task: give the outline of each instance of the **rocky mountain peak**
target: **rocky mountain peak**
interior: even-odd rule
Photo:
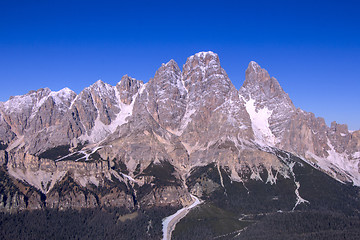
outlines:
[[[184,113],[186,107],[185,100],[187,93],[183,83],[180,68],[174,60],[170,60],[167,64],[163,63],[156,72],[154,78],[150,79],[140,99],[145,103],[147,112],[149,112],[153,119],[167,129],[176,129],[179,124],[180,120]]]
[[[122,103],[126,104],[130,104],[132,101],[132,97],[136,94],[143,84],[143,81],[137,80],[134,78],[127,76],[129,75],[124,75],[121,79],[119,83],[116,85],[116,89],[118,90],[120,96],[119,96]]]
[[[36,105],[37,103],[41,103],[41,99],[43,99],[48,96],[51,92],[52,91],[48,88],[41,88],[35,91],[34,90],[30,91],[26,94],[25,95],[13,96],[7,101],[3,103],[3,105],[5,109],[5,111],[13,112],[22,111],[23,108],[27,108],[32,109],[33,105]]]
[[[277,81],[276,79],[272,79],[267,71],[259,66],[260,65],[253,61],[251,61],[248,66],[245,73],[245,81],[242,87],[242,88],[246,88],[250,91],[255,93],[264,92],[268,92],[268,87],[272,86],[272,87],[276,86],[276,87],[280,86]]]
[[[270,76],[266,70],[261,68],[255,61],[251,61],[248,66],[248,67],[246,71],[246,82],[247,84],[255,82],[265,82],[270,80]]]
[[[337,131],[342,132],[348,132],[348,128],[347,124],[339,124],[335,121],[334,121],[332,122],[331,123],[331,127],[330,127],[332,131],[337,132]]]
[[[291,101],[287,94],[283,90],[276,78],[270,76],[268,72],[264,69],[259,66],[256,62],[252,61],[251,60],[246,71],[245,81],[240,91],[245,91],[249,94],[251,98],[257,99],[263,101],[268,101],[274,98],[277,98],[277,100],[282,101],[289,102],[290,105],[292,105]]]
[[[275,98],[278,101],[282,102],[286,102],[290,105],[293,105],[288,95],[284,91],[280,85],[276,78],[270,76],[268,72],[264,69],[259,66],[256,62],[252,61],[251,60],[246,71],[245,80],[243,85],[240,90],[243,94],[241,95],[255,99],[259,101],[270,101]]]
[[[288,95],[284,91],[275,77],[270,77],[269,73],[255,62],[251,60],[246,71],[244,84],[239,91],[240,96],[245,100],[245,105],[252,121],[252,127],[257,138],[258,143],[271,145],[275,145],[280,142],[291,117],[295,110],[294,106]],[[262,123],[258,122],[259,118],[263,119]],[[257,131],[257,129],[262,129],[261,131]],[[264,131],[267,134],[263,135]]]
[[[130,90],[132,86],[136,85],[136,84],[138,81],[134,78],[131,77],[126,74],[126,76],[125,74],[117,84],[116,86],[117,86],[122,89],[125,90]]]
[[[194,94],[200,94],[206,92],[211,92],[216,88],[220,91],[225,93],[226,92],[233,88],[233,85],[229,79],[224,69],[221,67],[218,55],[210,51],[208,52],[200,52],[194,55],[189,57],[183,67],[182,75],[182,79],[185,87],[191,95]]]
[[[170,83],[176,83],[176,81],[181,78],[181,71],[177,63],[172,59],[167,63],[165,64],[163,63],[160,68],[156,71],[154,78],[155,81],[167,80],[172,82]]]
[[[111,88],[113,87],[109,84],[104,82],[100,79],[98,80],[94,83],[95,84],[90,85],[89,89],[92,91],[105,92],[109,91],[110,87]]]
[[[198,70],[205,71],[206,68],[221,68],[219,59],[218,55],[210,51],[208,52],[202,52],[196,53],[196,54],[189,57],[183,67],[183,71],[186,72],[194,70]]]
[[[163,66],[166,68],[171,68],[175,71],[181,71],[178,65],[175,60],[171,59],[169,62],[165,63],[162,64],[162,67],[160,67],[160,70]]]
[[[70,107],[71,101],[75,98],[77,94],[73,91],[70,89],[66,87],[58,91],[53,91],[48,95],[51,96],[54,101],[55,104],[60,105],[65,105],[66,107]]]

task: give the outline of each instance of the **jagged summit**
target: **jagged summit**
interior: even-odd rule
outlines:
[[[200,52],[193,55],[189,57],[184,65],[184,69],[188,67],[186,66],[189,66],[194,69],[198,67],[202,68],[214,66],[215,67],[216,66],[220,67],[220,63],[219,58],[217,54],[210,51],[208,52]]]
[[[117,93],[119,94],[118,98],[120,98],[123,103],[127,104],[131,104],[131,103],[133,100],[134,95],[136,95],[136,94],[143,85],[144,84],[143,81],[139,80],[138,80],[127,75],[124,75],[121,79],[119,83],[117,83],[115,87],[117,90],[116,94]]]
[[[177,66],[178,69],[178,65],[174,59],[172,59],[166,63],[162,63],[162,66],[168,66],[166,67],[171,66]]]
[[[270,80],[270,76],[268,72],[264,69],[259,66],[256,62],[252,61],[251,61],[248,66],[245,73],[245,80],[243,86],[244,88],[248,87],[252,87],[262,85]]]
[[[270,76],[268,72],[264,69],[259,66],[256,62],[252,61],[249,64],[245,74],[245,80],[242,86],[239,91],[243,96],[247,98],[251,98],[256,100],[260,103],[265,102],[271,102],[275,104],[286,104],[288,109],[295,109],[288,95],[282,88],[276,78]]]
[[[218,55],[215,53],[211,51],[202,51],[200,52],[199,52],[189,57],[191,58],[195,56],[196,57],[204,59],[205,58],[208,56],[212,56],[213,57],[218,58]]]
[[[156,71],[154,79],[160,77],[160,75],[169,75],[168,78],[168,79],[172,79],[171,74],[179,75],[179,76],[181,75],[181,71],[178,65],[175,61],[176,60],[171,59],[170,61],[165,64],[165,63],[162,64],[160,68]]]
[[[227,88],[232,84],[225,71],[221,66],[218,55],[212,52],[202,52],[189,57],[183,67],[182,75],[182,79],[186,88],[190,92],[188,93],[194,92],[198,93],[196,89],[202,89],[203,92],[206,88],[216,88],[220,87],[220,92],[222,88]],[[217,85],[224,85],[222,87]]]
[[[99,91],[105,91],[112,87],[110,84],[106,83],[100,79],[96,81],[96,82],[89,86],[89,89],[94,89],[95,91],[95,89]]]
[[[139,80],[136,79],[132,77],[127,75],[126,73],[116,85],[123,86],[127,85],[131,86],[131,83],[138,82],[143,83],[143,81]]]

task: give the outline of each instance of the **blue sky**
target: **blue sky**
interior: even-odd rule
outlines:
[[[1,0],[0,5],[0,78],[1,84],[0,101],[5,101],[12,95],[24,94],[33,89],[48,87],[53,90],[69,87],[78,93],[99,79],[114,85],[126,74],[146,82],[153,76],[162,63],[174,59],[181,67],[185,62],[187,57],[197,52],[210,50],[219,54],[221,63],[236,87],[240,89],[245,77],[245,70],[252,59],[269,71],[270,75],[277,78],[296,106],[325,118],[328,125],[332,121],[348,124],[350,129],[360,129],[360,18],[358,1],[225,1],[94,1],[90,0],[56,1],[20,1]]]

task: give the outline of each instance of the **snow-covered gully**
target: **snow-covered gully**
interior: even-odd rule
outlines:
[[[85,161],[89,161],[89,157],[93,154],[98,150],[106,146],[97,146],[95,147],[89,151],[90,149],[81,150],[79,151],[73,152],[55,160],[55,162],[57,162],[63,160],[76,154],[80,154],[85,155],[74,160],[76,162],[85,159]]]
[[[292,210],[293,212],[297,206],[302,203],[307,203],[309,204],[310,202],[302,198],[299,193],[300,183],[296,181],[295,173],[293,172],[293,168],[295,164],[295,162],[289,164],[290,172],[293,177],[295,185],[296,185],[295,193],[297,197],[297,200]]]
[[[293,212],[297,206],[302,203],[305,203],[310,204],[310,202],[308,200],[304,199],[301,197],[299,192],[300,186],[300,182],[296,181],[296,177],[294,172],[293,169],[295,165],[295,162],[289,162],[286,160],[291,158],[290,157],[288,153],[287,155],[287,159],[283,157],[279,157],[288,165],[290,173],[293,178],[294,183],[296,187],[295,192],[296,198],[297,196],[296,202],[292,210]]]
[[[197,196],[191,195],[191,196],[194,201],[190,206],[187,206],[179,210],[174,214],[167,217],[163,219],[163,240],[170,240],[171,238],[172,231],[174,230],[177,223],[184,217],[185,217],[190,210],[201,203],[203,202],[196,197]]]
[[[217,163],[217,169],[219,174],[220,180],[221,185],[225,190],[226,191],[223,181],[222,173],[221,172],[219,163]]]

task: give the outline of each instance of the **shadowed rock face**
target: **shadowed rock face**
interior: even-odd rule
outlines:
[[[176,206],[188,204],[191,199],[185,183],[195,168],[214,164],[213,170],[219,174],[220,182],[198,182],[192,191],[202,194],[210,189],[222,188],[227,175],[232,181],[243,183],[249,181],[263,181],[260,175],[267,171],[268,177],[264,184],[276,184],[277,174],[285,178],[292,175],[292,167],[276,157],[276,150],[283,150],[296,155],[339,181],[360,185],[359,163],[360,159],[360,131],[349,132],[346,125],[332,123],[329,128],[323,119],[295,107],[276,79],[272,77],[255,62],[250,62],[245,74],[245,81],[240,90],[236,89],[221,66],[218,55],[212,52],[200,52],[188,58],[181,70],[174,60],[162,65],[147,84],[125,75],[115,87],[105,83],[100,80],[77,94],[67,88],[54,92],[46,88],[32,91],[25,95],[13,97],[0,105],[0,162],[7,180],[6,187],[1,194],[2,210],[30,209],[48,207],[60,209],[105,206],[124,206],[128,208],[171,205]],[[157,166],[155,173],[148,173],[150,167]],[[156,175],[159,169],[170,174]],[[159,182],[168,184],[158,186]],[[24,191],[25,187],[33,190]]]

